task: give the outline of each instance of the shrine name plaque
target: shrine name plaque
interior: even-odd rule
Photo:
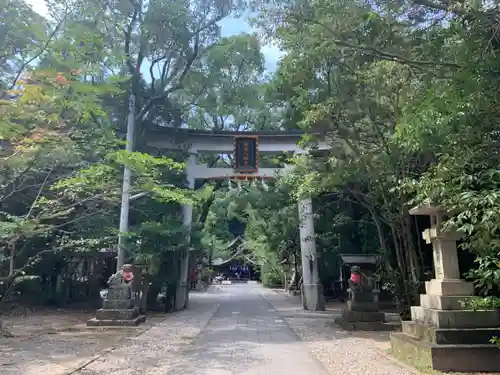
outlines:
[[[258,168],[258,138],[256,137],[240,136],[242,137],[234,137],[234,170],[238,172],[247,173],[257,172]]]

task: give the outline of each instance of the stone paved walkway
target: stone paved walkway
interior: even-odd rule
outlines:
[[[295,300],[255,285],[239,284],[212,288],[206,293],[192,293],[189,309],[169,316],[148,331],[136,337],[132,337],[123,345],[106,352],[83,368],[66,375],[245,375],[272,375],[276,374],[301,375],[305,373],[316,375],[343,374],[358,375],[364,374],[379,375],[411,375],[415,373],[393,363],[373,347],[373,338],[354,336],[338,330],[331,325],[332,313],[302,313]]]
[[[420,374],[417,370],[398,364],[383,353],[390,347],[388,332],[347,332],[333,325],[332,311],[322,312],[305,312],[300,308],[299,298],[293,298],[261,287],[260,292],[283,318],[303,342],[304,348],[314,355],[326,367],[328,374],[335,375],[341,374],[358,375],[413,375]]]
[[[310,354],[296,335],[270,304],[259,293],[262,287],[243,284],[221,287],[223,295],[220,301],[220,307],[203,332],[190,348],[182,353],[187,360],[168,374],[177,375],[267,375],[282,374],[297,375],[307,373],[318,375],[324,375],[328,374],[316,358]]]

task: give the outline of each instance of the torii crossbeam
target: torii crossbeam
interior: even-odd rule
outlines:
[[[147,130],[146,139],[147,145],[153,148],[186,151],[189,155],[186,168],[187,179],[189,188],[194,189],[196,179],[263,179],[274,178],[288,168],[259,168],[259,154],[264,153],[275,153],[290,152],[296,154],[308,153],[307,149],[302,148],[299,144],[305,133],[300,131],[254,131],[247,132],[235,131],[210,131],[190,129],[183,129],[156,126]],[[318,263],[316,251],[312,202],[311,197],[299,201],[299,210],[302,268],[303,283],[302,288],[302,299],[303,307],[308,310],[324,310],[323,287],[319,280]],[[204,152],[233,153],[234,163],[233,168],[211,168],[206,164],[197,164],[197,153]],[[189,252],[185,251],[181,264],[179,286],[176,297],[176,309],[186,308],[188,299]],[[187,228],[191,227],[193,209],[191,205],[183,205],[183,223]],[[329,144],[325,140],[320,140],[314,148],[321,151],[329,149]]]

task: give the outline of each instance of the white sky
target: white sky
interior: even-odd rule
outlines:
[[[36,12],[42,15],[46,15],[47,13],[47,8],[44,0],[26,0],[27,3],[31,5]]]

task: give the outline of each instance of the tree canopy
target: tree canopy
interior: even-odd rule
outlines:
[[[158,285],[175,282],[180,254],[188,246],[181,216],[183,203],[195,204],[191,244],[198,259],[220,254],[235,235],[243,235],[253,258],[266,269],[264,277],[274,282],[283,276],[282,260],[299,252],[297,200],[308,194],[314,197],[316,240],[321,260],[321,278],[326,285],[338,276],[338,253],[380,253],[380,280],[403,306],[415,303],[432,264],[429,249],[419,238],[427,223],[408,214],[412,206],[429,200],[451,212],[446,225],[464,232],[461,256],[477,262],[463,270],[477,282],[479,293],[500,294],[500,185],[498,151],[499,138],[497,105],[499,88],[498,36],[499,6],[497,1],[395,0],[231,2],[224,0],[186,2],[176,0],[48,1],[49,16],[37,15],[23,0],[12,0],[0,6],[0,205],[1,274],[12,281],[23,272],[42,275],[38,264],[52,256],[51,272],[57,273],[55,257],[67,260],[71,252],[89,253],[116,248],[123,166],[133,169],[131,213],[127,255],[150,264],[156,273]],[[269,165],[294,164],[293,171],[269,184],[244,184],[204,181],[195,192],[187,190],[183,171],[186,155],[148,147],[144,136],[151,126],[213,130],[305,130],[304,144],[314,144],[319,133],[329,141],[329,152],[298,157],[284,154],[261,157]],[[250,21],[257,33],[222,36],[220,21],[227,17],[237,17],[251,8],[259,10]],[[266,72],[263,45],[272,41],[284,53],[274,72]],[[126,124],[131,115],[136,121],[135,152],[123,152]],[[231,166],[231,155],[203,155],[198,158],[210,165]],[[135,106],[128,107],[131,94],[135,95]]]

